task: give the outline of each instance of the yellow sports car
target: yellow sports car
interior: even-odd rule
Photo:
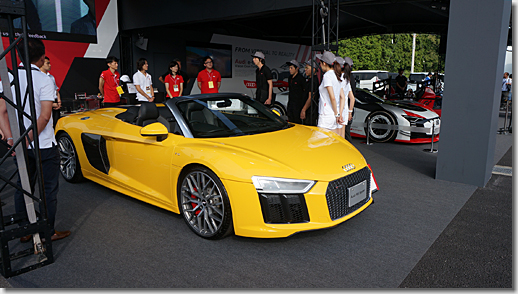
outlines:
[[[372,203],[372,193],[378,189],[372,173],[361,153],[347,141],[331,132],[320,128],[288,123],[263,105],[243,94],[221,93],[182,97],[169,100],[164,104],[145,103],[76,113],[60,119],[55,128],[61,157],[60,167],[63,177],[71,183],[86,178],[114,190],[173,212],[182,214],[189,227],[199,236],[210,239],[219,239],[231,233],[242,236],[265,238],[286,237],[298,232],[332,227],[349,219],[365,209]]]

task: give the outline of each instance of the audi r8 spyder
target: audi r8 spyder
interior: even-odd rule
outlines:
[[[356,89],[355,96],[354,114],[351,126],[351,135],[354,137],[366,137],[367,132],[369,135],[369,139],[376,142],[386,142],[391,141],[411,143],[430,143],[433,137],[434,142],[439,141],[440,123],[440,118],[438,114],[424,105],[421,106],[413,101],[407,100],[388,101],[364,89]]]
[[[267,238],[286,237],[298,232],[332,227],[349,219],[364,210],[373,202],[372,193],[378,190],[372,172],[361,153],[345,140],[331,132],[319,128],[290,124],[260,103],[243,94],[221,93],[188,96],[171,99],[162,104],[146,103],[81,112],[61,118],[55,128],[60,152],[60,168],[62,176],[69,182],[75,182],[85,178],[137,199],[182,215],[189,228],[201,237],[215,239],[234,233],[241,236]]]

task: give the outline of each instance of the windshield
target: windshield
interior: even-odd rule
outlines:
[[[378,75],[378,80],[381,80],[388,79],[389,75],[387,72],[379,72]]]
[[[262,104],[245,96],[238,98],[224,98],[220,97],[214,98],[204,98],[179,101],[177,106],[195,138],[203,138],[226,137],[248,135],[275,131],[287,128],[291,125],[271,111]]]
[[[388,79],[388,72],[354,72],[353,74],[361,80],[370,80],[374,78],[375,78],[378,80]]]
[[[409,79],[411,81],[425,81],[423,80],[427,77],[426,76],[425,74],[410,74]]]
[[[360,101],[364,103],[374,103],[383,102],[384,100],[380,98],[376,95],[360,89],[355,92],[355,98]]]
[[[375,77],[376,74],[374,73],[355,73],[353,74],[361,80],[370,80]]]

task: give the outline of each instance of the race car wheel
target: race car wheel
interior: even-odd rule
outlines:
[[[284,107],[280,102],[274,102],[273,105],[272,104],[270,108],[273,112],[275,110],[279,113],[281,117],[287,115],[287,111]]]
[[[83,178],[80,165],[75,147],[72,140],[68,134],[63,132],[59,134],[57,140],[60,157],[60,171],[65,180],[73,183],[81,181]]]
[[[276,81],[274,80],[278,80],[279,77],[279,73],[277,69],[273,69],[271,70],[272,80]]]
[[[365,127],[365,133],[369,135],[370,140],[381,143],[386,142],[393,141],[397,134],[397,130],[385,129],[380,128],[372,127],[373,124],[385,124],[388,126],[393,126],[397,125],[395,119],[389,113],[382,111],[377,111],[370,114],[367,118],[366,123],[370,121],[371,127],[369,132]]]
[[[178,197],[181,213],[189,227],[198,235],[204,238],[211,239],[219,239],[224,237],[232,231],[232,214],[228,197],[225,189],[219,178],[209,169],[202,167],[194,167],[186,172],[179,182],[178,191]]]

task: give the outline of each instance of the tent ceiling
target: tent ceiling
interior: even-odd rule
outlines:
[[[121,25],[122,29],[167,28],[200,31],[205,31],[209,30],[214,33],[267,40],[310,45],[312,37],[312,1],[308,0],[294,1],[290,0],[276,1],[270,0],[256,1],[228,0],[224,8],[205,6],[214,13],[209,13],[196,1],[188,1],[182,2],[179,11],[197,11],[201,13],[184,14],[173,17],[167,14],[169,20],[163,20],[159,13],[155,13],[152,21],[135,21],[134,13],[131,9],[131,5],[125,5],[120,8],[122,17]],[[375,34],[420,33],[430,33],[442,35],[446,35],[448,30],[449,0],[392,0],[388,1],[372,0],[340,0],[339,27],[339,39]],[[145,8],[155,12],[165,5],[162,1],[147,1]]]

